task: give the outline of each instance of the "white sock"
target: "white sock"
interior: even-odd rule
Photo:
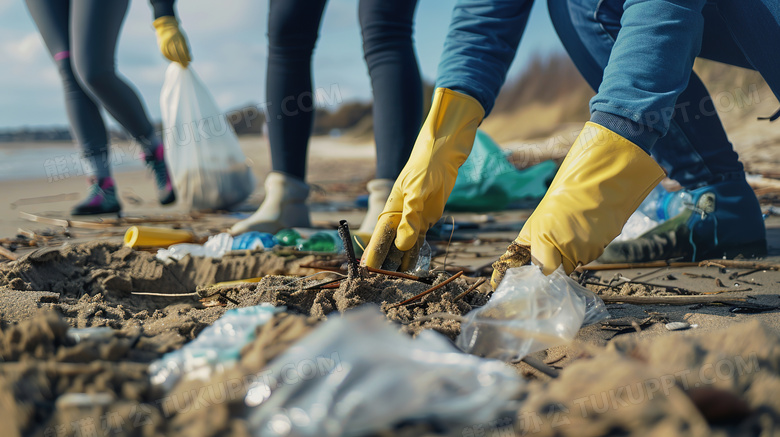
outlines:
[[[306,200],[309,194],[309,187],[301,180],[283,173],[271,172],[265,182],[265,199],[256,212],[250,217],[235,224],[229,232],[234,235],[252,231],[275,233],[283,229],[295,227],[310,227],[310,216]]]

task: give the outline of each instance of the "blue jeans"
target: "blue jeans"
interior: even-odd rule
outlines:
[[[664,95],[653,96],[652,90],[674,89],[663,70],[646,67],[659,64],[649,64],[638,67],[648,71],[651,76],[640,76],[648,86],[641,86],[642,93],[619,84],[626,80],[621,73],[626,71],[622,65],[630,62],[627,55],[613,54],[617,49],[618,32],[624,27],[621,22],[630,4],[625,0],[548,0],[550,15],[561,40],[580,71],[591,86],[599,91],[591,106],[592,111],[604,111],[616,115],[626,115],[624,111],[637,113],[632,119],[661,132],[666,132],[650,150],[655,159],[665,168],[670,177],[690,189],[742,176],[743,168],[726,135],[709,94],[696,74],[690,71],[690,79],[671,107]],[[757,5],[738,5],[733,1],[710,2],[704,5],[701,14],[703,18],[701,50],[698,56],[746,68],[759,68],[771,86],[778,79],[778,65],[769,51],[780,30],[775,17],[780,17],[776,10],[770,13],[741,22],[733,18],[743,16],[747,9],[761,10],[759,0],[753,0]],[[754,40],[755,32],[744,32],[743,23],[764,23],[759,27],[764,33]],[[607,78],[605,70],[611,62],[621,69]],[[611,97],[617,93],[632,96],[626,100],[616,100]],[[667,122],[655,114],[672,114]],[[619,85],[603,85],[610,78]],[[636,32],[628,28],[621,36]],[[686,66],[689,61],[688,52],[684,53]],[[732,19],[727,20],[725,14],[731,14]],[[754,57],[759,63],[750,62]],[[643,107],[642,96],[647,103]]]
[[[754,68],[762,74],[776,95],[780,95],[780,61],[774,53],[775,42],[780,41],[780,6],[771,0],[571,0],[550,0],[550,11],[561,37],[582,73],[598,93],[591,103],[592,120],[618,132],[655,156],[673,177],[689,188],[741,175],[742,169],[726,137],[708,94],[698,77],[692,76],[693,61],[697,55],[732,64]],[[532,0],[459,0],[456,5],[439,67],[437,85],[463,92],[477,99],[489,114],[526,26]],[[663,138],[657,151],[653,147],[659,138]]]

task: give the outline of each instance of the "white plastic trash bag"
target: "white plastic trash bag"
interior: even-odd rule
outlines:
[[[579,285],[565,274],[562,267],[546,277],[537,266],[528,265],[520,267],[508,269],[499,286],[486,305],[470,312],[466,316],[467,320],[461,324],[461,331],[456,341],[459,348],[473,354],[512,362],[517,361],[532,353],[572,341],[581,326],[601,320],[609,316],[603,301],[592,292]]]
[[[461,353],[441,334],[426,329],[415,339],[399,332],[375,307],[367,306],[346,312],[343,317],[332,316],[314,331],[293,345],[282,355],[275,358],[248,391],[245,404],[250,407],[249,422],[253,436],[271,437],[278,436],[323,437],[359,436],[389,429],[394,425],[408,421],[429,420],[446,427],[447,435],[460,435],[465,426],[492,421],[507,409],[523,384],[516,372],[501,362]]]
[[[219,110],[213,98],[190,66],[184,69],[177,63],[171,63],[167,70],[160,99],[163,125],[163,140],[178,201],[193,210],[214,209],[224,209],[242,202],[251,194],[256,181],[247,163],[237,138],[226,118]]]

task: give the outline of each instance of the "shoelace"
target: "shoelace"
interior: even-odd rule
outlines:
[[[88,192],[88,199],[91,199],[97,196],[105,197],[105,191],[100,187],[99,183],[95,183],[90,185]]]

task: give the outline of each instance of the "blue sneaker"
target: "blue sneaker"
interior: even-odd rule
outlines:
[[[744,178],[720,182],[690,191],[692,198],[684,212],[633,240],[611,243],[597,261],[604,263],[634,263],[661,260],[680,259],[686,261],[697,261],[724,257],[733,258],[739,255],[747,257],[758,257],[765,256],[767,251],[766,232],[760,206],[754,193]]]
[[[72,215],[88,215],[114,213],[118,213],[121,209],[116,193],[115,184],[112,178],[109,177],[98,179],[92,176],[89,180],[90,186],[87,198],[73,208],[71,212]]]

